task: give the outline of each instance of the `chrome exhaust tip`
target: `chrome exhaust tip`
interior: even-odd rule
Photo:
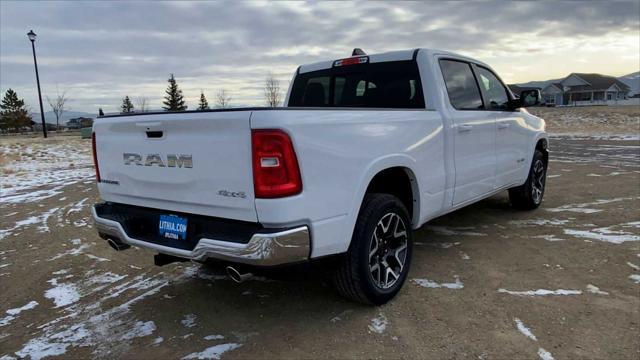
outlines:
[[[235,267],[231,266],[227,266],[226,268],[226,272],[230,279],[231,278],[234,282],[239,283],[241,283],[247,280],[253,276],[253,274],[251,273],[245,273],[243,274],[238,271]]]
[[[109,238],[107,241],[110,247],[117,251],[122,251],[130,248],[130,245],[123,243],[113,238]]]

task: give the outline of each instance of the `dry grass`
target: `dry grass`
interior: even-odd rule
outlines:
[[[589,135],[608,134],[640,134],[640,106],[590,106],[588,107],[529,108],[529,110],[532,114],[544,118],[547,124],[547,131],[551,133],[576,133]]]

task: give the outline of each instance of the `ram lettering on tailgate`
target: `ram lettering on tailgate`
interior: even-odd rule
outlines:
[[[152,166],[167,167],[193,168],[192,154],[166,154],[166,162],[161,154],[156,153],[152,154],[146,154],[143,162],[143,155],[136,153],[123,153],[123,157],[124,165]]]

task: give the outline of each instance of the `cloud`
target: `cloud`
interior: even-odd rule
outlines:
[[[54,94],[56,85],[69,90],[74,110],[95,111],[100,105],[107,111],[116,111],[123,95],[150,97],[152,107],[159,107],[169,72],[175,74],[191,106],[195,106],[201,89],[213,100],[216,90],[224,87],[230,92],[235,105],[263,105],[261,85],[267,73],[272,72],[286,86],[298,64],[348,56],[352,48],[360,47],[369,52],[421,47],[442,48],[478,57],[492,65],[510,81],[521,81],[562,76],[571,66],[591,66],[591,72],[598,71],[615,75],[637,71],[640,33],[639,2],[571,2],[313,2],[23,2],[1,1],[0,7],[0,90],[14,88],[33,107],[37,104],[31,50],[25,32],[33,28],[39,36],[36,42],[43,93]],[[526,62],[535,70],[524,73],[517,70]],[[580,63],[578,59],[590,59],[590,63]]]

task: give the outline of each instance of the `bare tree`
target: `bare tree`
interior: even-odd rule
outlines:
[[[230,97],[228,92],[223,88],[223,89],[219,90],[216,95],[216,107],[221,108],[225,108],[229,107],[230,102],[232,98]]]
[[[59,121],[65,111],[69,109],[65,107],[66,102],[69,100],[66,96],[66,89],[61,95],[57,88],[56,92],[57,92],[56,96],[53,100],[47,96],[47,100],[53,111],[56,117],[56,130],[59,130]]]
[[[280,84],[279,80],[275,79],[272,73],[269,73],[265,81],[264,95],[267,106],[272,107],[276,107],[280,104],[281,98],[281,93]]]
[[[144,96],[141,96],[136,99],[136,101],[137,107],[139,112],[147,112],[149,109],[149,103],[148,98]]]

